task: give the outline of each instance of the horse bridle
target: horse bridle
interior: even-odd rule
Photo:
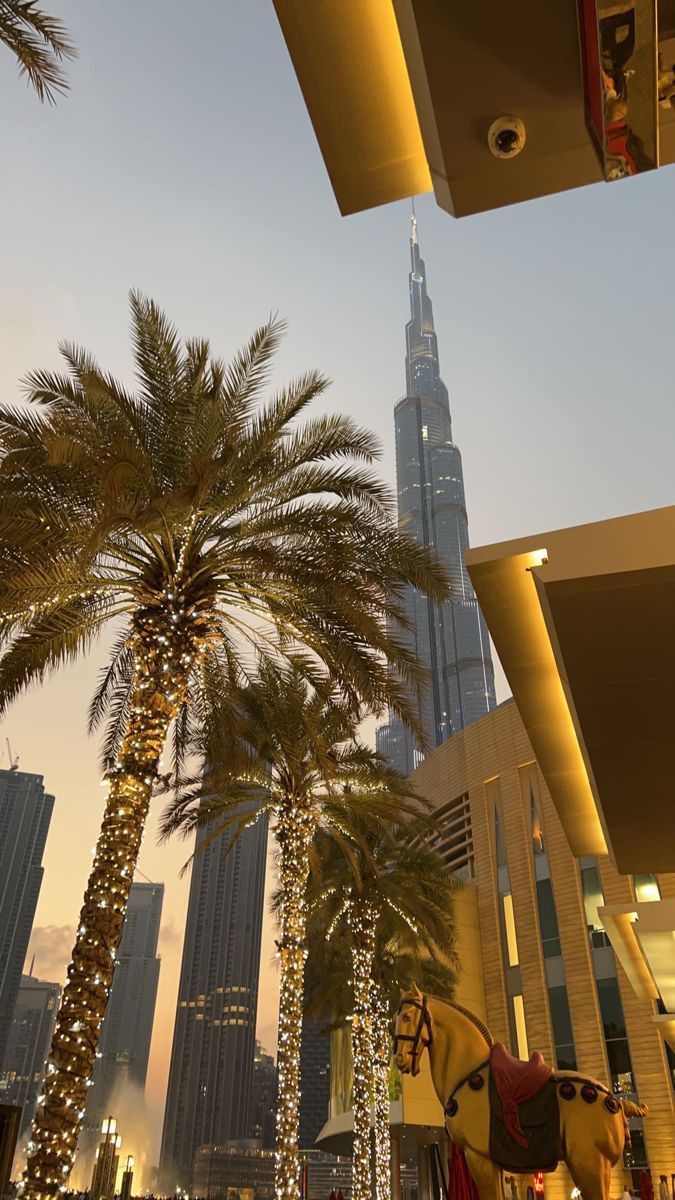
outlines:
[[[423,1049],[430,1047],[433,1041],[431,1018],[427,1005],[427,997],[423,995],[421,1001],[408,997],[402,998],[397,1011],[397,1017],[405,1006],[412,1006],[419,1010],[420,1015],[416,1031],[414,1035],[393,1034],[393,1052],[395,1057],[399,1042],[408,1042],[412,1043],[410,1051],[414,1066],[417,1055],[422,1053]],[[428,1034],[428,1040],[422,1040],[422,1034],[425,1026]]]

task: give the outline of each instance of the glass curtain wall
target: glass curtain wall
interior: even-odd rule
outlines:
[[[562,956],[556,908],[540,811],[531,781],[529,787],[529,803],[537,903],[542,949],[545,961],[550,1013],[558,1069],[563,1070],[576,1070],[576,1056],[563,960]]]
[[[615,957],[597,910],[604,904],[604,896],[597,861],[590,856],[579,861],[583,898],[607,1056],[612,1088],[617,1095],[637,1101],[637,1083],[634,1074],[627,1035],[624,1011],[618,982]],[[636,1170],[647,1167],[642,1118],[629,1118],[631,1141],[624,1154],[624,1166]],[[650,877],[636,877],[635,890],[639,897],[637,879],[648,881],[652,889],[651,899],[655,898],[653,891],[656,881]]]
[[[499,907],[500,937],[508,1012],[510,1037],[512,1052],[522,1059],[529,1058],[517,938],[510,879],[499,804],[498,789],[495,785],[492,789],[493,836]]]

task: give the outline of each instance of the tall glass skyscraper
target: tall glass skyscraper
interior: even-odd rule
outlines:
[[[302,1150],[313,1150],[318,1135],[328,1119],[330,1099],[330,1034],[321,1028],[321,1023],[316,1019],[305,1016],[303,1021],[300,1062],[299,1145]]]
[[[207,1145],[218,1146],[249,1137],[252,1121],[252,1092],[267,839],[267,823],[260,819],[230,848],[230,830],[226,830],[199,848],[211,832],[208,826],[199,834],[192,872],[160,1160],[161,1185],[172,1192],[178,1186],[191,1188],[196,1149]]]
[[[13,769],[0,771],[0,1067],[5,1054],[43,876],[42,860],[55,798],[45,792],[42,776]]]
[[[59,984],[39,980],[31,975],[22,975],[3,1064],[0,1070],[0,1103],[21,1106],[22,1111],[19,1128],[19,1137],[23,1136],[32,1123],[38,1095],[41,1090],[61,993]]]
[[[495,707],[494,675],[487,629],[463,560],[469,544],[461,455],[453,440],[448,390],[441,377],[432,306],[427,290],[425,265],[419,247],[416,218],[413,211],[410,243],[411,265],[409,280],[411,317],[406,326],[406,395],[395,407],[396,470],[399,525],[418,543],[432,548],[447,570],[452,588],[450,601],[436,606],[414,589],[408,588],[404,602],[411,629],[403,631],[426,669],[428,683],[421,701],[420,716],[431,749],[466,727]],[[422,759],[414,738],[396,717],[377,730],[377,749],[397,768],[407,775]]]

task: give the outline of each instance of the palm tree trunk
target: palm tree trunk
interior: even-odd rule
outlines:
[[[391,1164],[390,1105],[389,1094],[390,1040],[388,1025],[388,1009],[379,989],[375,986],[373,990],[373,1001],[375,1084],[375,1184],[376,1200],[391,1200],[392,1191]]]
[[[372,1013],[373,965],[375,950],[375,922],[369,912],[355,907],[352,912],[351,924],[353,937],[352,956],[354,991],[354,1010],[352,1018],[352,1041],[354,1070],[353,1109],[352,1200],[371,1200],[371,1152],[370,1119],[373,1087],[374,1046]]]
[[[281,899],[279,914],[280,928],[280,1002],[278,1036],[278,1100],[275,1169],[275,1191],[277,1200],[299,1200],[301,1189],[301,1165],[298,1147],[299,1127],[300,1065],[303,1010],[303,997],[306,951],[306,888],[309,871],[309,851],[313,822],[309,813],[299,812],[289,804],[279,808],[276,813],[276,839],[280,848],[280,877]]]
[[[181,681],[185,681],[191,658],[175,628],[170,630],[173,644],[166,648],[159,642],[157,627],[150,625],[140,637],[129,716],[116,767],[110,775],[109,793],[82,908],[68,976],[56,1022],[42,1095],[39,1099],[31,1133],[23,1185],[26,1200],[50,1200],[64,1191],[72,1168],[108,997],[111,990],[116,954],[153,788],[168,728],[182,697]]]

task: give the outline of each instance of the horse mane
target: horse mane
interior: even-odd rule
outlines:
[[[494,1044],[492,1036],[486,1025],[470,1010],[461,1005],[447,999],[427,992],[427,998],[432,999],[453,1009],[467,1018],[478,1030],[484,1038],[489,1048]]]

